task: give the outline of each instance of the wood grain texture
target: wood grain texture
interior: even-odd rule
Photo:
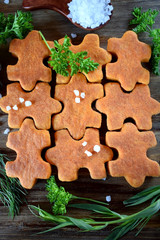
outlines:
[[[68,228],[43,235],[31,236],[34,233],[45,230],[52,226],[52,224],[47,222],[42,221],[31,214],[26,205],[22,206],[20,214],[12,221],[8,216],[7,208],[0,203],[0,239],[5,240],[22,240],[36,239],[41,240],[56,240],[73,240],[77,239],[82,240],[102,240],[107,236],[111,229],[110,227],[98,232],[92,232],[86,233],[78,232],[76,228]],[[126,181],[122,178],[113,178],[109,176],[106,181],[90,179],[88,171],[82,168],[79,172],[79,180],[69,183],[58,183],[64,187],[73,194],[84,197],[90,197],[101,201],[105,201],[105,195],[111,195],[112,199],[110,206],[111,209],[125,214],[129,214],[141,209],[146,205],[130,208],[125,208],[121,202],[142,190],[148,187],[160,184],[160,178],[152,178],[148,177],[141,188],[135,189],[128,185]],[[107,39],[111,37],[121,37],[125,31],[129,29],[128,24],[132,17],[131,12],[133,8],[143,6],[144,9],[153,8],[160,9],[160,0],[154,0],[150,1],[146,0],[112,0],[114,11],[111,21],[103,28],[93,32],[98,34],[100,38],[101,47],[106,48],[107,44]],[[77,33],[77,38],[73,39],[73,44],[79,44],[87,32],[74,26],[63,16],[56,12],[49,10],[38,10],[33,12],[32,12],[35,29],[41,30],[47,39],[48,40],[52,40],[62,38],[66,33],[69,37],[71,33]],[[135,238],[135,230],[121,239],[128,240],[138,239],[141,240],[158,240],[160,235],[160,220],[158,216],[150,221],[139,236]],[[17,60],[8,53],[8,46],[3,46],[0,50],[0,62],[2,69],[0,72],[0,93],[5,96],[6,92],[6,85],[10,82],[7,80],[6,69],[8,64],[15,64]],[[32,190],[29,191],[28,198],[28,204],[40,205],[44,209],[50,211],[50,206],[45,196],[45,181],[39,180]],[[153,117],[153,130],[157,139],[157,146],[148,150],[147,154],[152,159],[160,162],[160,114]],[[15,153],[6,147],[7,136],[3,134],[4,131],[7,127],[7,115],[0,111],[0,153],[7,153],[11,159],[15,159]],[[160,77],[151,74],[150,84],[151,96],[160,102]],[[13,13],[17,10],[22,9],[22,1],[18,0],[10,0],[10,4],[7,5],[0,1],[0,12],[9,13]],[[77,217],[84,217],[90,214],[86,211],[78,211],[74,209],[69,209],[68,213],[72,216]],[[149,37],[145,34],[140,34],[139,40],[150,43]],[[160,29],[160,15],[159,15],[154,26]],[[101,136],[103,142],[105,129],[104,127]],[[53,172],[57,177],[57,171],[55,167],[53,167]],[[53,80],[55,79],[55,75],[53,75]]]

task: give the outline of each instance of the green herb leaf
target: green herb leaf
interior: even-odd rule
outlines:
[[[131,24],[137,25],[136,27],[132,29],[132,30],[138,34],[138,33],[143,32],[147,32],[149,33],[149,37],[151,37],[153,42],[152,47],[152,53],[151,60],[152,70],[154,74],[159,75],[160,75],[160,29],[154,29],[153,31],[152,27],[155,22],[155,19],[159,12],[158,10],[153,10],[149,9],[146,11],[142,13],[142,8],[134,8],[134,9],[132,13],[135,18],[131,20],[129,24],[133,25]]]
[[[66,207],[68,204],[68,203],[72,198],[72,194],[69,193],[65,191],[66,190],[62,187],[58,187],[57,183],[56,185],[55,177],[53,176],[52,176],[47,180],[46,189],[48,191],[47,198],[49,199],[50,203],[54,204],[52,208],[52,210],[55,215],[59,214],[63,214],[66,213]]]
[[[33,29],[33,25],[31,24],[32,20],[32,17],[30,12],[23,12],[18,10],[17,13],[14,14],[16,15],[10,14],[6,17],[4,14],[5,13],[0,13],[0,45],[2,44],[6,44],[7,40],[8,39],[19,38],[21,39],[25,37],[28,33],[30,31]]]
[[[141,32],[150,32],[150,26],[152,29],[153,24],[155,23],[155,19],[159,12],[158,10],[153,10],[149,9],[145,12],[142,13],[142,7],[138,8],[137,7],[135,8],[134,9],[132,13],[135,18],[131,20],[129,24],[132,25],[137,25],[134,29],[133,27],[133,31],[137,33],[137,34]]]
[[[87,58],[87,52],[85,51],[80,52],[76,53],[73,53],[69,48],[71,45],[69,37],[66,35],[65,35],[63,44],[61,45],[57,42],[59,41],[54,41],[54,47],[56,48],[50,48],[45,38],[41,32],[39,32],[46,45],[51,52],[51,56],[50,54],[51,59],[52,60],[48,61],[49,65],[58,73],[64,76],[69,76],[69,72],[71,76],[72,76],[78,72],[83,72],[87,73],[91,71],[94,71],[99,65],[99,64],[94,62],[94,61],[89,58]]]
[[[96,204],[92,204],[82,203],[80,204],[70,204],[69,207],[72,207],[82,209],[93,211],[93,212],[101,214],[106,215],[107,218],[121,218],[121,215],[115,212],[104,206],[103,206]]]
[[[14,216],[19,214],[19,210],[21,205],[25,202],[26,202],[26,198],[27,192],[21,185],[18,179],[14,178],[10,178],[6,176],[5,166],[4,159],[9,160],[6,155],[2,154],[0,154],[0,200],[4,205],[8,207],[9,211],[9,214],[13,220]]]
[[[155,197],[157,198],[157,196],[160,197],[160,185],[156,185],[158,186],[154,186],[147,189],[135,195],[127,200],[126,199],[123,203],[125,204],[123,205],[132,206],[137,205],[145,202]]]
[[[41,209],[31,205],[31,208],[37,211],[39,215],[43,220],[47,220],[52,222],[58,225],[54,227],[45,231],[46,232],[61,228],[68,226],[75,226],[84,231],[97,231],[102,229],[110,225],[118,224],[118,227],[113,228],[112,233],[104,240],[116,240],[124,236],[127,232],[131,231],[136,228],[138,229],[136,236],[140,233],[143,228],[151,218],[153,216],[159,212],[160,208],[160,197],[159,190],[160,186],[156,186],[145,190],[133,197],[126,201],[125,202],[126,204],[135,205],[135,202],[141,203],[150,199],[154,201],[147,207],[140,211],[131,215],[122,215],[113,211],[102,205],[94,204],[73,204],[68,206],[91,211],[98,214],[98,218],[100,218],[99,214],[102,214],[101,218],[106,218],[110,220],[102,221],[96,221],[97,216],[93,216],[93,219],[89,218],[84,218],[80,219],[74,218],[67,216],[57,215],[59,216],[52,215],[48,213]],[[73,199],[78,199],[78,198],[72,195]],[[115,218],[111,221],[110,218]]]

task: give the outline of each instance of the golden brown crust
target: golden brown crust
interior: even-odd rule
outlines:
[[[50,52],[45,44],[42,40],[40,36],[38,31],[33,30],[28,34],[26,38],[22,40],[18,39],[15,39],[11,41],[9,50],[12,54],[18,58],[18,61],[16,65],[8,65],[7,70],[8,79],[14,81],[19,81],[23,89],[24,89],[28,91],[32,90],[35,86],[36,82],[39,81],[50,82],[51,80],[52,75],[51,73],[51,69],[47,67],[43,64],[43,60],[50,55]]]
[[[100,84],[95,84],[87,83],[86,79],[84,75],[79,73],[72,77],[69,83],[64,85],[57,85],[55,88],[55,99],[59,100],[64,104],[64,108],[60,114],[54,116],[52,121],[53,127],[56,130],[64,129],[67,128],[74,139],[78,139],[82,138],[85,132],[86,127],[91,127],[100,128],[101,124],[101,115],[97,112],[92,109],[92,102],[97,99],[104,96],[103,90],[103,86]],[[78,97],[74,92],[75,90],[79,92]],[[84,98],[81,97],[81,93],[85,94]],[[78,104],[76,101],[77,97],[80,102]]]
[[[93,71],[90,71],[88,74],[84,73],[84,74],[87,78],[89,82],[101,82],[101,81],[103,77],[102,66],[111,61],[112,57],[110,53],[108,53],[105,49],[101,48],[100,49],[99,36],[96,34],[87,34],[79,45],[75,45],[71,44],[70,49],[71,51],[75,53],[83,51],[87,51],[87,57],[89,57],[96,62],[100,64],[99,65],[98,68]],[[57,74],[56,81],[58,83],[68,83],[70,79],[70,76],[66,77],[63,76],[59,74]],[[59,43],[62,44],[64,40],[64,38],[59,40]]]
[[[7,86],[7,96],[3,97],[0,101],[0,106],[4,112],[8,113],[9,114],[8,121],[9,127],[14,128],[20,128],[21,125],[23,121],[26,117],[31,117],[34,119],[36,127],[39,129],[49,129],[51,125],[51,115],[55,113],[60,112],[62,108],[61,104],[56,100],[50,97],[50,88],[49,84],[45,83],[38,83],[35,88],[32,92],[24,92],[19,83],[14,83]],[[31,105],[32,106],[26,106],[26,101],[30,101]],[[7,112],[7,107],[8,105],[11,109]],[[13,110],[15,105],[17,106],[17,110]],[[23,102],[20,102],[21,98]]]
[[[153,132],[150,131],[146,132],[139,132],[136,127],[136,126],[131,123],[126,123],[120,132],[107,132],[106,137],[106,144],[110,147],[116,148],[119,155],[117,159],[108,163],[108,168],[111,176],[116,177],[120,177],[124,176],[127,181],[131,186],[136,187],[140,187],[144,181],[146,176],[160,176],[160,167],[157,162],[150,159],[146,156],[147,149],[156,145],[156,139]]]
[[[132,31],[126,31],[120,40],[119,38],[111,38],[108,40],[108,44],[107,49],[110,53],[115,54],[116,54],[118,58],[116,62],[107,64],[106,67],[106,76],[107,78],[112,80],[119,81],[122,87],[123,88],[127,91],[131,91],[134,87],[137,82],[145,84],[148,84],[150,76],[149,71],[142,67],[141,62],[148,62],[151,56],[151,47],[148,45],[144,43],[139,41],[137,37],[137,34]]]
[[[55,133],[55,147],[49,149],[46,153],[46,160],[50,163],[57,166],[58,170],[58,178],[62,181],[72,181],[78,179],[78,170],[81,168],[86,168],[90,171],[91,178],[96,179],[101,179],[106,177],[106,172],[104,163],[111,160],[113,156],[112,150],[108,147],[100,144],[99,137],[99,131],[96,129],[86,129],[85,133],[84,138],[78,141],[74,140],[69,134],[67,130],[60,130]],[[94,145],[98,145],[100,148],[99,152],[94,151]],[[86,150],[92,154],[90,157],[85,152]],[[87,143],[84,147],[83,145],[85,141]]]
[[[101,112],[106,114],[107,116],[107,126],[109,130],[112,130],[121,129],[126,118],[133,118],[135,121],[138,128],[138,129],[143,130],[148,130],[152,128],[152,121],[151,117],[152,115],[160,113],[160,103],[153,99],[150,95],[150,91],[148,86],[141,84],[136,85],[135,89],[130,93],[124,93],[118,83],[109,83],[104,85],[105,91],[105,97],[96,101],[96,108]]]
[[[8,137],[7,146],[8,147],[16,151],[17,155],[15,161],[9,162],[6,163],[6,172],[7,176],[12,177],[16,177],[20,179],[21,184],[24,188],[31,189],[35,183],[37,178],[44,179],[48,179],[51,174],[51,169],[50,164],[44,161],[41,157],[41,153],[42,149],[51,145],[49,132],[45,130],[37,130],[34,126],[34,122],[30,119],[26,119],[23,123],[19,131],[10,133]]]

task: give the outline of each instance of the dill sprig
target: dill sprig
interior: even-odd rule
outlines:
[[[11,178],[7,177],[5,169],[5,164],[4,159],[9,161],[9,160],[5,154],[0,154],[0,200],[4,205],[8,207],[9,213],[9,215],[13,220],[14,216],[15,216],[19,214],[20,207],[26,200],[27,191],[22,187],[18,179],[14,178]]]
[[[33,30],[32,20],[32,16],[30,12],[23,12],[19,10],[17,10],[17,11],[14,15],[12,14],[8,14],[8,16],[5,16],[4,13],[0,13],[0,46],[1,44],[5,44],[7,43],[7,39],[11,39],[16,38],[22,39],[27,35],[29,31]]]
[[[58,43],[59,42],[55,40],[54,43],[54,47],[56,48],[50,48],[44,36],[41,32],[39,32],[46,45],[50,51],[51,53],[50,58],[51,56],[51,60],[49,61],[48,62],[51,67],[58,73],[64,76],[69,76],[69,74],[72,76],[78,72],[83,72],[87,74],[88,72],[93,71],[100,65],[89,58],[91,57],[86,58],[87,54],[87,52],[86,51],[82,51],[77,53],[73,53],[69,48],[71,46],[70,39],[67,35],[65,35],[63,44],[62,45]],[[71,72],[69,70],[70,68]]]
[[[147,32],[152,39],[152,53],[151,60],[152,70],[154,74],[159,75],[160,75],[160,29],[152,29],[154,22],[155,24],[155,19],[159,12],[158,10],[154,10],[148,9],[147,11],[143,12],[141,7],[139,8],[135,7],[137,8],[134,8],[132,13],[134,17],[135,18],[131,20],[129,24],[132,25],[137,25],[132,30],[138,34],[139,33],[143,32]]]
[[[147,207],[142,210],[130,215],[123,215],[113,211],[99,202],[95,200],[91,199],[93,201],[98,202],[93,204],[83,203],[71,204],[67,206],[76,208],[88,210],[94,213],[98,214],[98,216],[92,214],[93,218],[81,218],[81,219],[70,217],[66,215],[65,216],[61,215],[54,215],[47,212],[38,207],[31,205],[29,207],[32,213],[37,216],[43,220],[52,222],[57,225],[45,231],[36,234],[46,233],[46,232],[52,231],[63,228],[69,226],[75,226],[82,230],[86,232],[89,231],[97,231],[105,228],[110,225],[114,225],[117,224],[117,226],[113,228],[111,233],[104,240],[117,240],[119,239],[130,231],[134,230],[136,227],[138,230],[136,236],[138,235],[150,219],[160,211],[160,185],[153,187],[149,188],[141,192],[129,199],[123,202],[127,206],[137,205],[149,200],[152,200],[151,204]],[[48,198],[52,201],[57,201],[55,197],[59,191],[63,191],[61,202],[65,201],[69,202],[72,198],[73,195],[66,192],[64,188],[56,188],[58,187],[55,182],[55,178],[52,177],[50,181],[51,185],[47,184],[47,189],[49,192]],[[97,218],[103,220],[97,222]],[[50,187],[53,187],[52,191],[50,191]],[[82,199],[75,197],[78,199]]]

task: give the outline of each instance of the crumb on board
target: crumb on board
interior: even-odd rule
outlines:
[[[6,4],[9,4],[9,0],[4,0],[5,5]]]

